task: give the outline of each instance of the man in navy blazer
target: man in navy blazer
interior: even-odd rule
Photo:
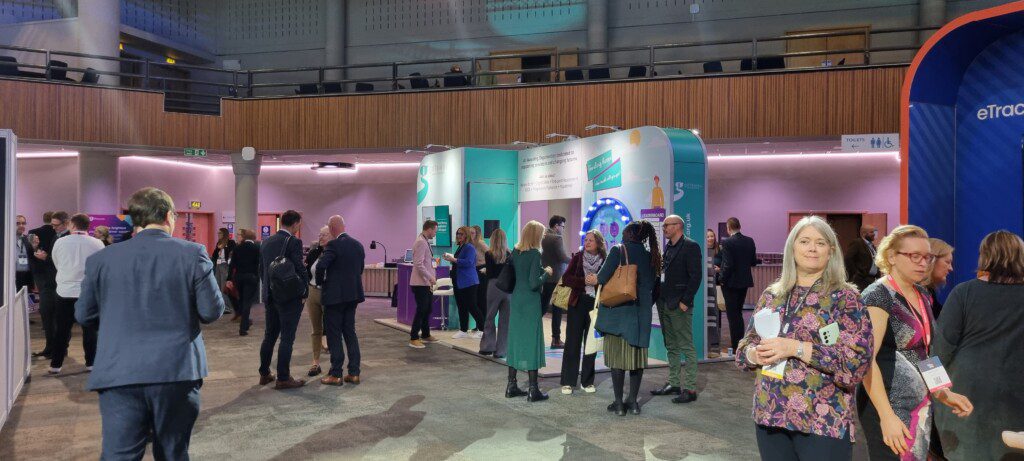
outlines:
[[[176,215],[171,197],[161,190],[149,187],[140,190],[131,196],[128,206],[133,222],[145,228],[131,240],[108,247],[88,257],[80,295],[75,306],[75,318],[84,327],[98,329],[98,345],[93,369],[86,388],[98,391],[102,423],[102,459],[142,459],[151,434],[155,459],[187,459],[190,436],[200,408],[200,387],[208,372],[205,348],[200,325],[212,323],[222,315],[225,307],[213,270],[213,264],[202,245],[170,237]]]
[[[305,384],[305,380],[293,378],[290,374],[290,364],[296,332],[303,307],[303,300],[307,294],[291,299],[281,299],[270,289],[269,270],[271,263],[282,255],[290,261],[297,276],[302,282],[302,286],[308,290],[308,278],[302,256],[302,241],[294,236],[300,228],[301,216],[297,211],[288,210],[280,218],[281,228],[277,233],[264,240],[261,246],[260,271],[262,275],[263,295],[266,319],[265,335],[260,350],[260,385],[265,385],[276,380],[275,389],[283,390],[301,387]],[[274,345],[280,340],[278,347],[277,376],[269,372],[272,358]]]
[[[739,220],[733,216],[727,219],[727,230],[730,236],[722,241],[722,263],[720,279],[729,323],[731,345],[734,351],[745,333],[743,313],[742,313],[744,302],[748,289],[754,286],[753,276],[751,268],[759,264],[756,254],[756,247],[753,239],[742,234]]]
[[[365,300],[361,278],[365,263],[365,253],[363,245],[357,240],[345,233],[345,223],[341,216],[336,215],[329,219],[328,226],[331,233],[335,238],[328,243],[317,265],[316,276],[317,285],[322,286],[322,301],[325,313],[325,332],[331,357],[331,368],[327,376],[320,380],[323,384],[340,386],[344,382],[360,384],[360,352],[358,340],[355,330],[355,312],[357,305]],[[343,368],[346,352],[348,357],[348,374],[343,376]],[[341,350],[343,340],[345,351]]]

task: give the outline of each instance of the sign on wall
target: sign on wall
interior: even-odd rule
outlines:
[[[585,145],[585,140],[580,142],[567,142],[523,150],[519,154],[519,202],[579,198],[582,194],[582,149]]]
[[[125,237],[131,233],[133,228],[126,215],[95,215],[90,215],[90,224],[89,231],[90,235],[98,226],[106,226],[115,243],[123,241]]]
[[[842,135],[841,148],[843,152],[863,152],[886,151],[899,151],[899,133],[876,133],[874,134],[862,134]]]
[[[430,218],[440,218],[444,213],[444,219],[434,219],[440,223],[438,236],[435,240],[438,247],[451,246],[452,227],[462,226],[464,195],[464,149],[460,148],[428,155],[422,159],[417,181],[417,230],[422,222]],[[447,225],[447,239],[442,234],[440,225]],[[443,206],[447,211],[443,213],[436,211]]]

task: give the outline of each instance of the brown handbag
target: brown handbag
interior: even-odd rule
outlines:
[[[622,258],[619,265],[612,276],[602,287],[600,297],[600,302],[607,307],[615,307],[635,302],[637,299],[637,265],[629,263],[628,253],[625,246],[620,244],[620,251]]]

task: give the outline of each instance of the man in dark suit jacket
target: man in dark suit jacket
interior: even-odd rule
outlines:
[[[29,258],[30,271],[39,294],[39,311],[45,338],[45,345],[43,350],[32,354],[35,357],[44,357],[49,358],[56,342],[53,336],[55,331],[54,315],[56,308],[56,268],[52,260],[49,256],[56,238],[56,232],[51,222],[54,212],[47,211],[43,216],[43,225],[29,231],[29,235],[37,238],[38,242]]]
[[[269,269],[273,261],[283,255],[291,263],[296,275],[302,282],[302,287],[308,290],[308,280],[302,257],[302,241],[293,235],[300,229],[301,216],[297,211],[288,210],[280,218],[281,228],[277,233],[264,240],[260,248],[260,272],[262,276],[266,321],[265,335],[260,350],[260,385],[264,385],[276,380],[275,389],[293,389],[305,385],[305,380],[295,379],[290,375],[290,362],[297,328],[301,315],[305,293],[293,299],[280,299],[281,295],[270,290],[270,278]],[[277,377],[270,372],[270,364],[272,359],[274,346],[279,338],[277,369]]]
[[[880,273],[874,261],[876,252],[873,242],[876,236],[876,227],[869,225],[863,225],[860,230],[860,238],[851,242],[847,249],[845,257],[845,265],[847,269],[849,281],[854,284],[862,291],[879,277]]]
[[[132,195],[127,206],[134,222],[146,228],[132,240],[105,248],[87,258],[80,296],[75,306],[75,318],[83,327],[98,328],[98,342],[94,368],[88,379],[87,388],[98,391],[102,423],[102,459],[142,459],[151,437],[155,459],[187,459],[190,436],[200,408],[200,386],[208,372],[205,349],[200,325],[218,320],[225,308],[213,270],[213,264],[202,245],[170,237],[175,223],[174,203],[164,191],[145,187]]]
[[[700,246],[694,241],[685,237],[682,217],[671,215],[665,218],[663,225],[665,237],[668,241],[665,247],[663,258],[663,279],[660,284],[660,295],[656,301],[669,363],[669,373],[668,382],[662,388],[651,391],[653,395],[678,394],[673,403],[688,403],[697,399],[697,359],[693,336],[693,313],[696,306],[695,297],[700,287],[703,276],[704,262]],[[685,357],[685,382],[680,387],[680,356]]]
[[[726,306],[726,312],[729,323],[731,346],[734,351],[745,332],[743,314],[742,310],[748,289],[754,286],[751,268],[759,263],[756,256],[756,248],[753,239],[742,234],[740,224],[737,218],[731,216],[727,221],[727,230],[730,236],[721,243],[722,253],[721,284]]]
[[[31,262],[33,250],[31,240],[26,234],[27,218],[22,215],[16,215],[16,221],[15,264],[16,270],[15,274],[16,288],[16,293],[24,287],[31,289],[33,279],[31,269]]]
[[[341,216],[335,215],[330,218],[328,224],[331,235],[335,237],[326,246],[316,268],[316,284],[322,286],[322,303],[324,307],[325,330],[331,355],[331,368],[328,374],[321,382],[328,385],[340,385],[344,382],[360,384],[360,352],[358,340],[355,330],[355,313],[357,305],[365,300],[361,278],[365,263],[365,254],[363,244],[345,233],[345,223]],[[344,375],[342,370],[347,352],[348,359],[348,374]],[[344,340],[344,352],[341,348]]]

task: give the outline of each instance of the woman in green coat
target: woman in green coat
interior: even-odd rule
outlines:
[[[522,229],[520,241],[512,253],[512,262],[515,272],[515,286],[511,296],[508,332],[508,349],[506,359],[509,369],[506,398],[526,396],[528,401],[542,401],[549,397],[544,393],[540,392],[538,384],[538,370],[545,365],[541,303],[540,298],[543,285],[552,272],[550,267],[542,268],[540,251],[541,239],[545,230],[544,225],[536,221],[531,221]],[[517,370],[527,371],[529,376],[529,389],[526,393],[517,386]]]
[[[615,399],[607,408],[622,417],[628,410],[635,414],[640,414],[640,407],[637,398],[647,358],[651,329],[655,287],[660,276],[662,263],[657,234],[652,224],[645,220],[631,222],[623,231],[623,244],[611,248],[607,258],[598,274],[598,281],[602,286],[611,279],[620,263],[636,265],[636,301],[614,307],[600,305],[595,329],[604,335],[605,364],[612,370],[613,388]],[[623,390],[626,370],[630,375],[630,388],[628,396],[623,403]],[[626,255],[621,254],[624,247]]]

